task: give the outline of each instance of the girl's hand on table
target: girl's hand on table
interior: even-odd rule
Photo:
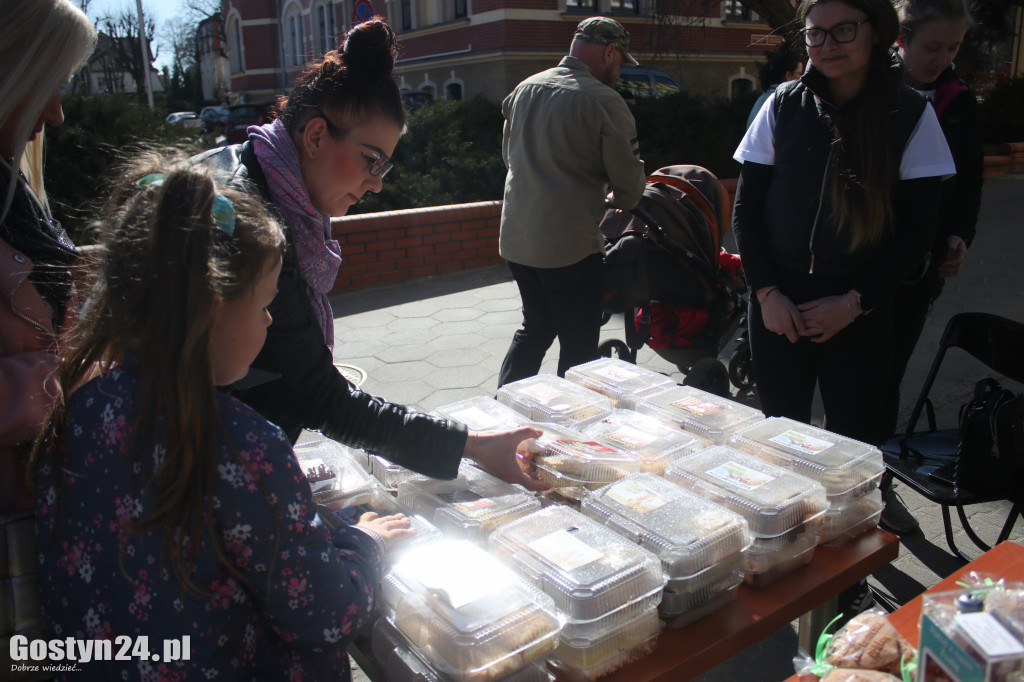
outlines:
[[[838,296],[831,296],[806,302],[797,306],[802,313],[806,328],[803,335],[811,337],[811,342],[822,343],[830,339],[853,322],[863,312],[860,306],[860,296],[852,291],[844,295]]]
[[[361,515],[356,526],[372,531],[383,539],[386,547],[390,548],[396,542],[403,538],[416,534],[416,530],[410,527],[411,520],[403,514],[383,516],[375,512],[366,512]]]
[[[526,440],[540,437],[542,432],[527,426],[512,430],[493,432],[470,432],[463,456],[474,461],[489,473],[509,483],[522,485],[528,490],[535,491],[547,489],[547,485],[527,472],[531,468],[528,463],[520,463],[517,453],[517,449],[520,443]]]

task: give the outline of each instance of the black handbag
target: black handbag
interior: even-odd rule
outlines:
[[[1018,485],[1024,470],[1024,397],[1002,388],[994,378],[986,378],[976,384],[974,398],[960,408],[959,421],[960,439],[954,476],[955,487],[978,492],[1001,490]]]

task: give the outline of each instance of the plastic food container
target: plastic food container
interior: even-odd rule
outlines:
[[[656,610],[652,606],[639,613],[620,627],[592,636],[586,633],[567,633],[560,637],[558,646],[550,659],[552,664],[566,679],[582,682],[588,682],[614,671],[652,651],[661,629],[661,623]]]
[[[659,614],[668,629],[679,629],[688,626],[735,601],[741,578],[737,577],[735,581],[728,586],[714,592],[712,596],[697,603],[693,606],[682,610],[673,614],[659,609]]]
[[[449,678],[440,673],[424,659],[401,633],[384,618],[379,618],[374,625],[371,637],[372,654],[378,668],[388,682],[448,682]],[[553,678],[543,661],[533,661],[517,672],[502,678],[502,682],[550,682]]]
[[[403,481],[421,476],[415,472],[399,465],[391,462],[378,455],[367,454],[368,472],[388,491],[394,492]]]
[[[755,538],[751,546],[747,551],[744,567],[744,584],[756,587],[764,586],[810,562],[817,542],[817,533],[810,532],[798,536],[791,541],[781,544],[770,539],[761,539]]]
[[[659,608],[659,613],[666,619],[674,618],[700,607],[741,583],[743,575],[742,571],[745,558],[745,551],[734,555],[720,564],[710,567],[700,574],[700,580],[671,581],[667,584]]]
[[[402,513],[410,519],[410,527],[417,532],[413,535],[405,537],[389,548],[385,555],[385,563],[390,565],[398,561],[403,554],[411,548],[419,544],[433,542],[441,539],[442,533],[435,525],[421,515],[416,513],[396,500],[393,496],[382,490],[376,490],[370,501],[333,511],[323,507],[317,508],[325,524],[332,529],[344,524],[355,525],[363,513],[374,512],[384,516]]]
[[[801,474],[818,481],[825,487],[828,500],[832,506],[841,506],[850,500],[876,487],[884,469],[881,451],[873,446],[786,418],[773,417],[745,429],[732,437],[731,444],[735,447],[782,466],[786,466]]]
[[[689,386],[677,386],[642,399],[637,404],[636,411],[651,415],[673,426],[694,434],[713,444],[726,444],[731,435],[737,431],[764,420],[764,415],[758,410],[729,399]]]
[[[470,542],[442,540],[413,548],[386,574],[382,585],[381,608],[385,617],[436,670],[458,681],[490,680],[517,671],[551,651],[555,645],[561,625],[552,601],[484,550]]]
[[[726,446],[713,446],[699,453],[672,463],[666,471],[665,477],[703,497],[741,514],[747,521],[752,535],[764,538],[778,536],[796,529],[812,528],[820,524],[828,507],[824,488],[820,483],[787,469]]]
[[[830,508],[823,518],[823,523],[819,531],[819,544],[832,546],[840,544],[877,526],[883,507],[882,492],[876,488],[867,493],[851,500],[841,507]]]
[[[617,358],[600,358],[569,369],[565,374],[566,379],[608,397],[616,408],[633,409],[639,399],[677,385],[670,377]]]
[[[504,385],[498,390],[497,400],[532,420],[540,422],[566,424],[583,420],[612,409],[611,399],[558,376],[541,374]]]
[[[738,514],[706,500],[665,479],[650,473],[639,473],[630,475],[587,496],[581,503],[581,511],[629,540],[654,553],[660,558],[666,576],[676,591],[718,563],[737,555],[749,546],[750,538],[746,520]]]
[[[595,489],[619,479],[628,474],[642,470],[642,462],[628,453],[605,444],[572,428],[550,424],[534,425],[544,432],[540,438],[527,440],[520,444],[518,452],[522,458],[531,462],[537,476],[552,488],[565,495],[579,499],[585,489]]]
[[[356,457],[346,448],[333,440],[323,439],[295,445],[294,450],[300,466],[310,483],[314,501],[332,510],[339,509],[370,501],[379,489],[375,481],[358,463]]]
[[[438,407],[432,412],[437,416],[461,423],[469,429],[477,431],[490,431],[512,429],[524,425],[527,421],[522,414],[490,397],[484,396],[477,396]]]
[[[456,479],[446,480],[417,477],[406,480],[398,486],[397,500],[417,513],[424,515],[449,537],[485,544],[489,534],[499,526],[541,508],[541,503],[536,497],[477,468],[463,464]]]
[[[499,528],[490,537],[490,546],[497,556],[510,565],[553,599],[559,611],[567,617],[570,625],[589,624],[601,620],[600,626],[585,631],[589,634],[614,627],[659,603],[665,580],[658,557],[581,513],[564,506],[553,506],[542,509]]]
[[[704,448],[703,440],[672,427],[651,416],[640,414],[631,410],[618,409],[575,424],[574,428],[604,444],[627,453],[639,461],[641,470],[661,475],[668,464],[676,458],[683,457]]]

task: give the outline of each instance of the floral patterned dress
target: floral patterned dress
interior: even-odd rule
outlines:
[[[218,439],[213,511],[207,529],[218,537],[225,556],[245,580],[237,579],[218,559],[206,533],[199,539],[199,560],[191,579],[201,592],[183,591],[168,565],[161,562],[162,528],[128,535],[124,522],[144,518],[154,498],[146,488],[133,494],[129,469],[133,467],[138,481],[145,481],[164,456],[163,444],[151,442],[127,452],[138,378],[126,369],[114,369],[88,383],[72,395],[60,503],[55,507],[54,471],[47,464],[39,468],[35,483],[40,594],[47,639],[113,640],[115,655],[127,635],[139,654],[130,660],[81,662],[65,679],[172,680],[349,680],[349,663],[344,647],[371,620],[382,558],[372,537],[348,526],[330,532],[317,517],[310,490],[284,433],[247,406],[224,393],[217,394],[223,423],[237,454],[223,435]],[[165,660],[164,643],[188,636],[188,660]],[[140,635],[148,637],[148,661],[138,645]]]

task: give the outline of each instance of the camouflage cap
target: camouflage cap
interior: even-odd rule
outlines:
[[[574,37],[582,39],[587,41],[604,45],[613,44],[621,51],[627,63],[634,66],[639,64],[628,52],[630,39],[629,34],[621,24],[613,19],[601,16],[596,16],[585,19],[578,24]]]

